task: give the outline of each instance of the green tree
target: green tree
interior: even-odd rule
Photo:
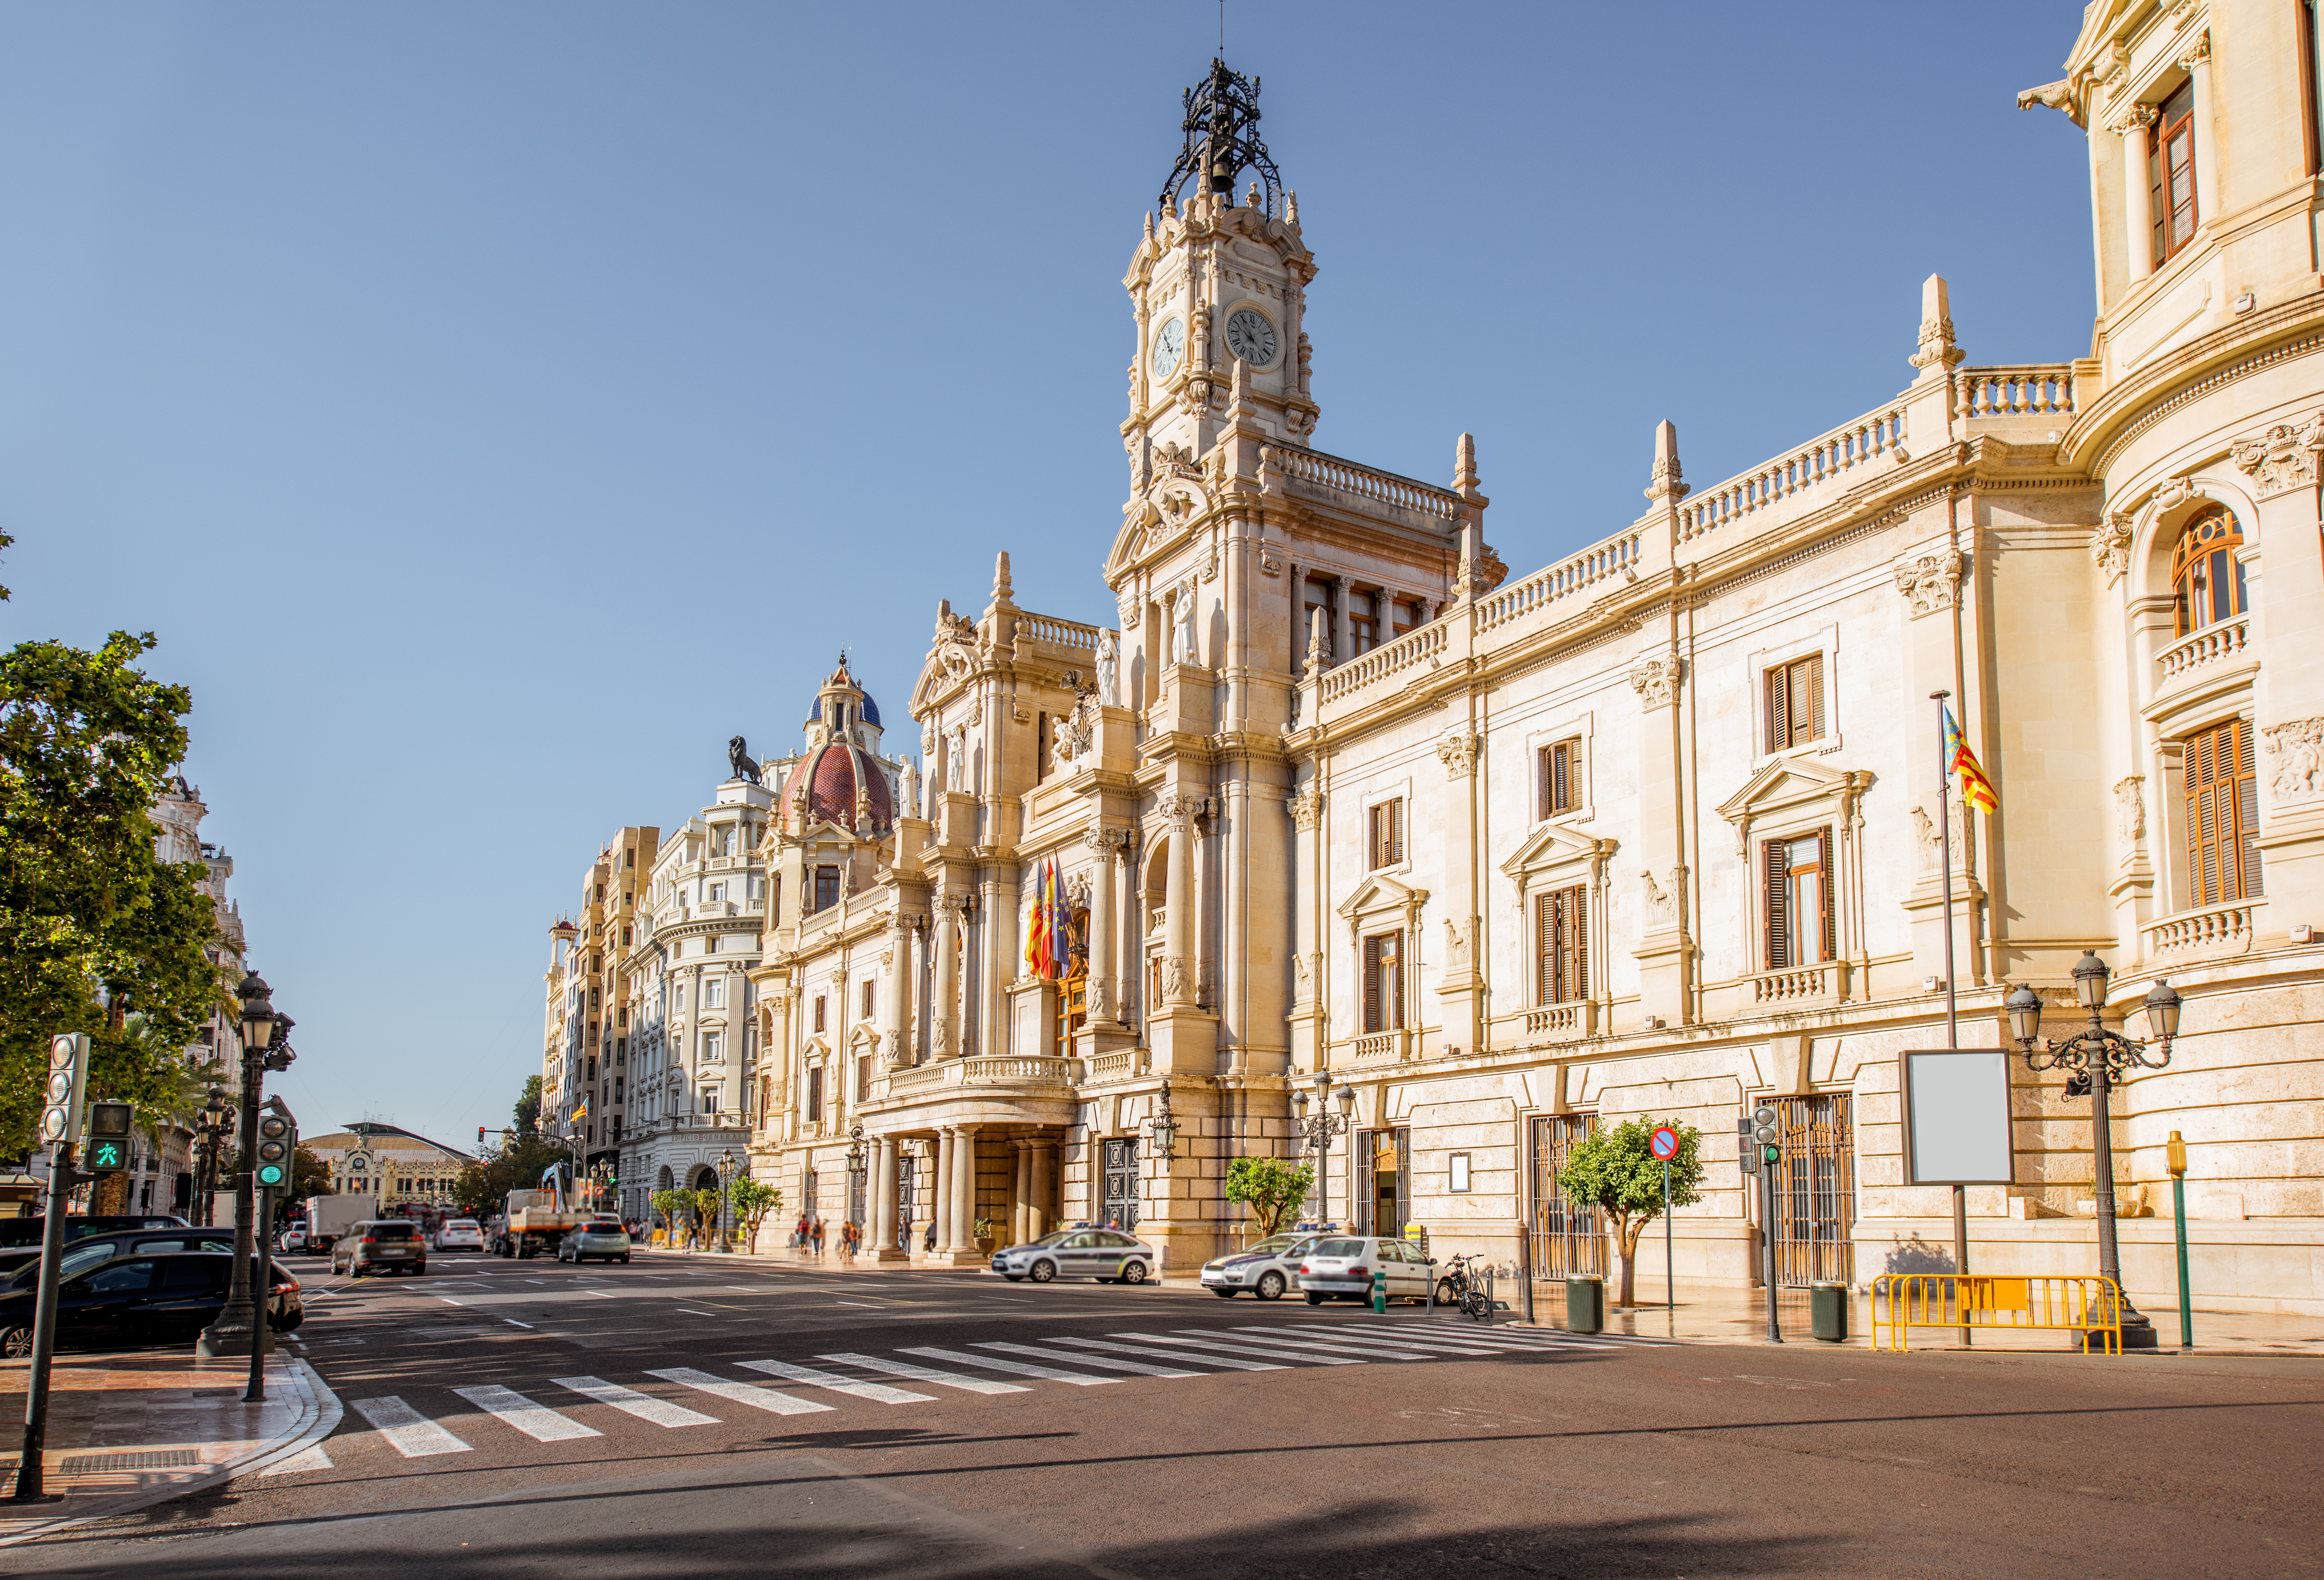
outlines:
[[[452,1190],[453,1198],[465,1215],[480,1217],[501,1213],[512,1190],[538,1188],[542,1173],[554,1163],[570,1159],[568,1149],[543,1135],[509,1132],[496,1148],[490,1148],[456,1177]],[[538,1076],[530,1079],[527,1089],[537,1087]]]
[[[754,1253],[756,1236],[764,1219],[780,1209],[783,1198],[781,1189],[749,1176],[741,1176],[729,1184],[729,1200],[738,1224],[747,1234],[750,1250]]]
[[[652,1209],[661,1216],[663,1227],[674,1234],[678,1226],[680,1215],[692,1213],[693,1193],[687,1190],[666,1189],[652,1192],[649,1199]]]
[[[542,1078],[538,1073],[528,1076],[512,1110],[516,1133],[519,1138],[529,1139],[538,1134],[542,1099]]]
[[[115,633],[94,653],[51,642],[23,642],[0,658],[0,1153],[28,1148],[41,1102],[49,1036],[72,1030],[91,1036],[91,1095],[134,1103],[151,1115],[173,1101],[182,1051],[228,989],[208,953],[216,938],[211,902],[199,890],[202,864],[160,861],[150,809],[186,749],[189,691],[149,679],[133,661],[155,645],[153,637]]]
[[[1596,1206],[1613,1219],[1621,1259],[1619,1304],[1634,1305],[1636,1250],[1639,1236],[1648,1224],[1670,1207],[1694,1203],[1705,1173],[1699,1153],[1701,1132],[1677,1121],[1640,1118],[1595,1132],[1572,1149],[1556,1181],[1570,1204]],[[1649,1150],[1652,1132],[1665,1123],[1679,1134],[1679,1150],[1669,1164],[1670,1197],[1664,1199],[1664,1164]]]
[[[697,1187],[690,1193],[696,1219],[701,1229],[696,1240],[706,1249],[709,1239],[715,1234],[722,1208],[721,1193],[715,1187]]]
[[[1304,1163],[1294,1165],[1274,1157],[1244,1157],[1232,1160],[1226,1177],[1225,1199],[1248,1204],[1260,1238],[1273,1235],[1307,1197],[1315,1181],[1314,1166]]]
[[[337,1194],[331,1181],[328,1163],[309,1147],[301,1144],[294,1154],[290,1187],[287,1200],[299,1201],[310,1197]]]

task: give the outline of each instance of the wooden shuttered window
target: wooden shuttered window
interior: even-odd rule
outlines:
[[[1822,656],[1818,654],[1775,667],[1766,671],[1767,750],[1777,751],[1821,738],[1825,735],[1824,668]]]
[[[823,1068],[819,1066],[812,1066],[807,1071],[806,1117],[810,1123],[822,1119],[823,1103]]]
[[[1537,949],[1536,1003],[1545,1005],[1578,1002],[1588,997],[1585,888],[1578,885],[1537,895],[1535,900]]]
[[[2183,741],[2181,764],[2185,790],[2190,888],[2196,904],[2209,905],[2263,894],[2253,737],[2248,721],[2237,717]]]
[[[1371,1034],[1400,1029],[1404,1022],[1404,992],[1401,967],[1403,932],[1397,931],[1368,937],[1363,941],[1362,984],[1364,1032]]]
[[[1584,804],[1580,772],[1580,741],[1577,737],[1539,748],[1539,818],[1571,811]]]
[[[1370,865],[1374,869],[1397,864],[1404,860],[1405,835],[1404,802],[1401,797],[1375,805],[1370,810]]]
[[[2190,79],[2157,106],[2148,140],[2148,171],[2153,263],[2158,266],[2191,241],[2200,220],[2194,156],[2193,91]]]
[[[1832,829],[1828,826],[1812,835],[1768,840],[1763,843],[1763,919],[1765,970],[1777,970],[1820,963],[1836,958],[1836,909],[1833,900]]]

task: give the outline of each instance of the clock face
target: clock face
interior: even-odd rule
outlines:
[[[1254,309],[1243,308],[1231,314],[1227,321],[1227,339],[1233,353],[1255,367],[1266,367],[1275,359],[1277,348],[1277,337],[1274,327]]]
[[[1152,368],[1156,377],[1167,380],[1176,372],[1181,361],[1185,348],[1185,328],[1182,319],[1173,318],[1165,323],[1156,336],[1151,360]]]

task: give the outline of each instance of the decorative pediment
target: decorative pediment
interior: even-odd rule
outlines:
[[[1106,559],[1105,573],[1109,580],[1120,571],[1154,556],[1183,541],[1209,515],[1213,504],[1210,488],[1199,470],[1190,465],[1160,466],[1149,485],[1126,507],[1124,522]]]
[[[1367,878],[1338,908],[1338,914],[1350,921],[1365,915],[1400,911],[1416,913],[1429,897],[1426,891],[1411,887],[1387,874],[1375,874]]]
[[[1618,847],[1618,841],[1594,838],[1554,823],[1545,823],[1536,830],[1501,866],[1502,872],[1523,885],[1528,876],[1581,862],[1601,863],[1614,855]]]
[[[1720,815],[1736,827],[1739,849],[1748,855],[1750,828],[1755,823],[1783,820],[1794,815],[1821,809],[1844,820],[1853,814],[1855,801],[1874,781],[1869,771],[1836,769],[1813,757],[1784,757],[1772,761],[1755,772],[1738,791],[1717,808]]]

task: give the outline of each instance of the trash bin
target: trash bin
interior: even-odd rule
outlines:
[[[1604,1287],[1602,1280],[1595,1277],[1568,1278],[1565,1283],[1566,1299],[1566,1326],[1569,1331],[1581,1334],[1595,1334],[1602,1331],[1604,1317]]]
[[[1849,1292],[1846,1285],[1839,1283],[1817,1283],[1811,1287],[1812,1335],[1814,1340],[1835,1343],[1844,1342],[1848,1335]]]

